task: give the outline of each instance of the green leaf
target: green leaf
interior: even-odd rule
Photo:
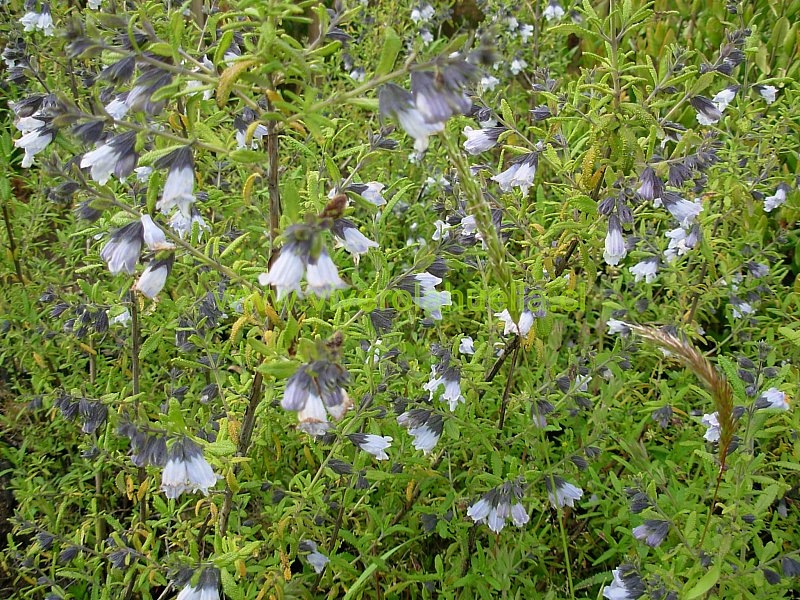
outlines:
[[[715,566],[700,579],[689,591],[685,597],[688,600],[692,600],[701,596],[707,592],[716,584],[720,577],[721,573],[719,567]]]
[[[387,74],[392,71],[398,55],[402,47],[402,40],[393,28],[389,26],[384,29],[383,44],[380,57],[375,72],[375,76],[381,76]]]

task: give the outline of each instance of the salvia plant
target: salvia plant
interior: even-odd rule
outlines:
[[[800,445],[794,401],[798,393],[798,185],[800,0],[707,2],[647,0],[499,2],[257,1],[8,0],[0,6],[4,97],[0,187],[4,222],[0,327],[2,597],[13,598],[235,600],[281,598],[791,598],[800,586]]]

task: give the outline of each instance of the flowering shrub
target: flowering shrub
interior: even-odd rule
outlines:
[[[797,219],[798,3],[575,2],[537,1],[511,9],[507,3],[299,2],[57,3],[10,1],[1,8],[7,127],[2,135],[3,271],[0,365],[7,546],[0,555],[6,596],[24,598],[501,597],[669,598],[790,597],[800,574],[797,417]]]

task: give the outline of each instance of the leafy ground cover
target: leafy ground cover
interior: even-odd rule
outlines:
[[[768,2],[473,2],[118,2],[110,0],[48,4],[10,0],[0,8],[4,95],[0,187],[3,215],[0,303],[0,481],[0,570],[4,597],[23,598],[543,598],[796,598],[800,573],[798,390],[798,93],[800,1]]]

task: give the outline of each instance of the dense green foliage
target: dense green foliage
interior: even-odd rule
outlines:
[[[3,220],[0,266],[0,477],[8,492],[0,500],[0,596],[17,598],[170,598],[208,584],[231,600],[304,597],[353,598],[791,598],[800,582],[800,423],[792,404],[800,382],[798,140],[800,136],[800,2],[563,2],[533,1],[511,11],[507,3],[318,2],[88,2],[52,3],[53,36],[38,5],[11,0],[0,9],[5,78],[0,183]],[[208,463],[220,481],[170,481],[171,464],[184,458]],[[353,229],[377,243],[354,252]]]

